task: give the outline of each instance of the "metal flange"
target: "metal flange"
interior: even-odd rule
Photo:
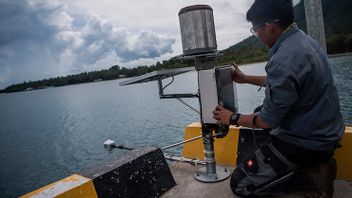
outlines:
[[[226,167],[216,166],[216,172],[215,174],[211,174],[207,173],[207,171],[206,167],[201,168],[197,171],[194,174],[194,178],[199,181],[202,182],[209,183],[213,183],[222,181],[226,179],[230,176],[231,172]]]

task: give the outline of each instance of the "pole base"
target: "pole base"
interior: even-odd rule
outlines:
[[[202,182],[209,183],[213,183],[222,181],[228,178],[231,174],[231,173],[228,168],[217,166],[216,167],[216,174],[207,174],[206,169],[206,167],[201,168],[194,173],[194,178],[199,181]]]

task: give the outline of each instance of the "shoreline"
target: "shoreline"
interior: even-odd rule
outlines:
[[[328,54],[328,58],[340,57],[347,56],[352,56],[352,52],[346,52],[348,53],[344,53],[332,54]]]
[[[327,55],[329,59],[330,58],[341,57],[348,56],[352,56],[352,52],[345,52],[347,53],[330,54]],[[263,60],[261,61],[255,61],[253,62],[249,61],[247,62],[245,61],[238,66],[253,64],[264,62],[267,62],[267,60]],[[107,80],[101,80],[97,81],[88,82],[76,83],[63,85],[61,86],[65,86],[78,84],[91,83],[103,81],[109,81]],[[32,91],[30,90],[24,90],[9,92],[5,92],[3,88],[1,91],[0,89],[0,94],[7,93],[19,92],[28,91]],[[223,62],[225,63],[220,63],[223,64],[230,64],[233,62]],[[111,80],[115,80],[120,79],[122,78],[117,78],[115,79],[108,79]],[[40,88],[34,88],[31,90],[37,90]],[[50,87],[46,87],[45,88],[41,88],[41,89],[45,89]],[[53,86],[56,87],[62,87],[60,86]],[[121,77],[123,78],[125,77]]]

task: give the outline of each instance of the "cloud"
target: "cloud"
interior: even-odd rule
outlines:
[[[151,30],[143,30],[139,35],[137,39],[131,43],[130,49],[124,52],[121,52],[124,54],[124,58],[128,60],[136,60],[136,57],[147,58],[156,57],[166,53],[172,52],[172,48],[171,48],[175,41],[175,39],[168,39],[170,38],[160,36],[155,33],[150,31]],[[116,46],[117,48],[120,46]]]
[[[112,60],[111,65],[117,62],[124,63],[135,62],[139,60],[157,58],[172,53],[172,46],[175,42],[175,39],[169,36],[156,33],[148,29],[144,29],[136,31],[131,31],[122,27],[116,27],[109,20],[103,19],[93,13],[85,13],[78,15],[73,15],[68,12],[67,4],[57,0],[2,0],[0,3],[0,71],[5,71],[6,64],[6,73],[2,72],[1,76],[0,89],[4,86],[4,79],[10,79],[11,83],[26,80],[33,80],[80,72],[80,71],[96,69],[102,67],[96,64],[101,63],[104,59],[108,59]]]
[[[11,71],[9,67],[2,66],[1,68],[0,66],[0,83],[5,82],[7,81]]]

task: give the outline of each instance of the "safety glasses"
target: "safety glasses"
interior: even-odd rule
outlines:
[[[263,27],[270,23],[274,23],[279,22],[279,19],[275,19],[275,20],[268,22],[261,23],[254,26],[250,29],[250,31],[254,36],[258,37],[257,29],[258,31],[258,29]]]

